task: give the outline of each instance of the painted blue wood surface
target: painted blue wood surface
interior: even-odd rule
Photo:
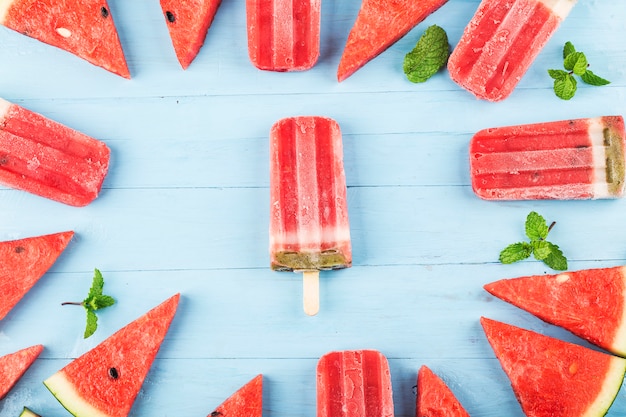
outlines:
[[[525,214],[534,209],[557,223],[550,236],[570,259],[570,270],[626,264],[626,201],[484,202],[472,195],[466,149],[472,133],[485,127],[625,113],[626,107],[626,1],[580,0],[508,100],[500,103],[480,102],[454,84],[444,70],[423,85],[410,84],[402,74],[402,59],[430,23],[445,27],[453,47],[478,5],[478,0],[452,0],[385,52],[342,83],[336,83],[336,66],[360,4],[359,0],[327,0],[323,3],[321,57],[315,68],[303,73],[271,73],[257,70],[248,62],[244,0],[223,0],[202,51],[186,72],[179,68],[157,0],[109,1],[134,78],[125,80],[67,54],[5,29],[0,29],[0,96],[106,142],[112,148],[112,164],[100,198],[85,208],[73,208],[0,186],[0,241],[72,229],[77,235],[59,261],[0,325],[0,355],[40,342],[46,346],[42,355],[0,406],[1,417],[17,416],[25,404],[47,417],[68,415],[41,382],[70,361],[175,292],[182,292],[180,309],[131,414],[136,417],[204,416],[258,372],[265,375],[264,413],[266,417],[315,415],[315,368],[317,359],[330,350],[372,348],[381,350],[390,360],[397,417],[415,415],[413,387],[419,366],[427,364],[447,382],[473,417],[523,416],[507,380],[484,337],[477,319],[483,315],[589,346],[585,342],[489,296],[481,286],[501,278],[550,272],[542,263],[530,261],[504,267],[496,259],[504,245],[522,239]],[[301,307],[301,282],[297,274],[271,272],[268,267],[268,130],[278,118],[302,114],[319,114],[335,118],[342,127],[354,258],[352,269],[322,273],[320,314],[306,318]],[[561,66],[561,47],[568,40],[585,52],[595,72],[613,81],[606,88],[582,86],[569,103],[555,98],[546,69]],[[94,266],[103,271],[106,291],[118,299],[118,305],[100,313],[100,327],[94,336],[83,341],[84,314],[79,309],[59,306],[62,301],[81,300],[89,287]],[[626,414],[626,390],[622,389],[608,416]]]

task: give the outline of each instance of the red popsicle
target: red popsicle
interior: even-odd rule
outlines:
[[[280,120],[272,126],[270,134],[270,246],[271,268],[275,270],[303,272],[305,283],[304,293],[305,311],[309,314],[316,314],[318,307],[318,271],[350,267],[352,262],[350,234],[348,216],[346,183],[343,165],[343,153],[341,133],[337,122],[329,118],[317,116],[299,116]]]
[[[616,198],[623,196],[624,183],[626,138],[623,119],[620,115],[570,120],[485,129],[475,134],[470,143],[470,168],[473,191],[481,198],[491,200],[565,199],[593,199]]]
[[[478,98],[493,101],[503,100],[510,95],[541,50],[576,3],[576,0],[483,0],[465,30],[458,44],[453,51],[448,62],[448,68],[451,78],[458,84],[472,93]]]
[[[317,367],[317,417],[394,417],[394,410],[390,372],[387,360],[380,352],[372,350],[357,350],[353,351],[342,351],[326,353],[319,361]]]
[[[98,196],[109,167],[110,150],[104,143],[60,124],[19,106],[0,99],[0,183],[73,206],[86,206]]]
[[[273,71],[300,71],[310,69],[316,62],[320,53],[320,34],[321,0],[246,0],[246,4],[248,39],[248,51],[251,62],[259,69]]]

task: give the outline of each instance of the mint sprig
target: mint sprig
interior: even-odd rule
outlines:
[[[588,61],[584,53],[577,51],[572,43],[568,41],[565,44],[563,50],[563,62],[564,70],[556,69],[549,69],[548,73],[554,81],[554,91],[557,96],[564,100],[569,100],[574,97],[577,90],[577,81],[575,75],[579,76],[584,83],[595,86],[609,85],[610,81],[598,76],[588,69],[589,65]]]
[[[552,222],[549,226],[544,218],[536,212],[532,211],[528,215],[526,219],[525,228],[526,235],[530,240],[530,242],[520,242],[509,245],[501,251],[499,258],[500,262],[504,264],[509,264],[529,258],[532,254],[538,260],[543,261],[546,265],[555,270],[567,270],[567,260],[558,246],[546,240],[549,233],[557,222]]]
[[[96,311],[113,305],[115,303],[115,299],[108,295],[103,294],[104,279],[101,273],[98,269],[95,269],[92,284],[87,297],[81,302],[65,302],[61,305],[79,305],[85,308],[87,315],[86,326],[84,334],[85,339],[93,335],[97,328],[98,317],[97,319]]]
[[[403,63],[403,69],[409,81],[416,83],[425,82],[442,68],[446,63],[450,54],[450,48],[447,35],[444,29],[436,25],[433,25],[427,28],[416,44],[413,50],[406,54]]]

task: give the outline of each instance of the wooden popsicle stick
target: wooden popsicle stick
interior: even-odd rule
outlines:
[[[303,305],[305,313],[310,316],[316,315],[319,310],[319,270],[308,270],[303,272]]]

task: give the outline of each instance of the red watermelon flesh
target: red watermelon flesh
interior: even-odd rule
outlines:
[[[426,366],[422,366],[418,373],[417,384],[416,417],[469,417],[469,415],[449,388],[441,379]]]
[[[104,143],[15,104],[0,99],[0,183],[12,187],[73,206],[86,206],[98,196],[109,167],[110,150]]]
[[[0,24],[50,45],[60,48],[78,56],[93,64],[126,78],[130,78],[129,72],[115,25],[106,0],[1,0],[0,5]]]
[[[176,294],[131,323],[122,328],[97,346],[71,362],[65,367],[47,379],[44,384],[67,410],[77,417],[90,416],[101,416],[120,417],[127,416],[154,360],[176,312],[180,295]]]
[[[4,356],[0,357],[0,400],[4,398],[35,360],[40,355],[43,350],[43,345],[35,345]]]
[[[209,28],[220,4],[222,0],[190,0],[186,1],[174,0],[160,0],[161,7],[164,15],[172,42],[178,59],[183,69],[187,68],[197,55],[205,40]]]
[[[549,323],[559,326],[596,345],[621,356],[626,356],[626,311],[625,307],[626,277],[626,268],[621,267],[582,270],[551,275],[537,275],[497,281],[483,286],[489,293],[526,311]]]
[[[38,281],[54,263],[67,246],[75,233],[71,231],[10,241],[0,242],[0,321],[4,318],[8,313]]]
[[[207,417],[262,417],[262,375],[257,375],[227,399],[211,413]]]
[[[400,39],[414,27],[443,5],[448,0],[363,0],[362,4],[354,24],[350,32],[338,67],[337,78],[341,82]]]
[[[514,393],[526,416],[531,417],[551,417],[604,416],[614,400],[621,386],[626,370],[626,359],[600,352],[591,349],[483,317],[481,323],[491,346],[503,369],[510,379]]]

